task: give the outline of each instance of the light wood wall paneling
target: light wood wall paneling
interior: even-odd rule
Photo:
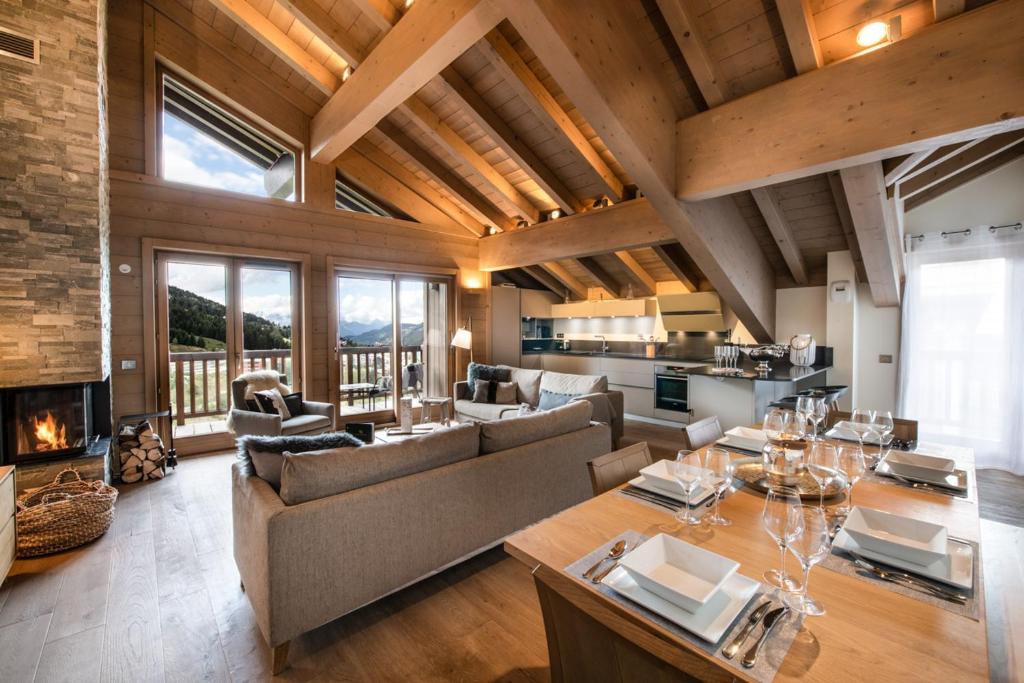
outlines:
[[[932,0],[933,14],[935,21],[941,21],[964,12],[966,5],[966,0]]]
[[[880,50],[810,72],[680,122],[677,127],[678,164],[677,194],[689,200],[708,198],[841,167],[870,162],[946,144],[1024,127],[1024,73],[1015,66],[1024,60],[1024,22],[1019,21],[1024,0],[998,0],[974,11],[939,23]]]

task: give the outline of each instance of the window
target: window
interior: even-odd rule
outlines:
[[[169,180],[256,196],[295,200],[297,183],[296,150],[270,137],[183,81],[164,72],[161,79],[162,108],[161,153],[162,177]]]
[[[336,208],[347,211],[362,213],[384,217],[397,218],[411,220],[403,213],[386,207],[383,203],[371,198],[340,177],[336,181]]]

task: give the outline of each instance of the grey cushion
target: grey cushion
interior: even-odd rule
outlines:
[[[535,370],[499,365],[499,368],[508,369],[510,372],[510,381],[517,383],[517,402],[522,403],[527,403],[535,407],[539,404],[541,379],[544,373],[544,370]]]
[[[467,380],[470,386],[473,387],[477,379],[489,380],[506,382],[510,380],[510,373],[507,368],[482,364],[471,362],[468,367],[467,372]]]
[[[476,380],[473,398],[473,402],[478,403],[484,403],[510,405],[516,403],[516,385],[512,382],[501,382],[478,379]]]
[[[283,421],[281,431],[283,435],[299,434],[331,427],[331,420],[325,416],[314,414],[302,414]]]
[[[608,384],[606,376],[590,375],[578,375],[544,371],[541,380],[540,389],[559,394],[580,395],[608,391]]]
[[[482,424],[480,435],[480,453],[486,454],[513,448],[529,443],[580,430],[589,426],[593,408],[589,402],[580,401],[549,411]]]
[[[348,433],[335,432],[328,434],[287,436],[243,436],[237,440],[239,450],[238,459],[251,461],[257,475],[272,485],[275,490],[279,490],[283,463],[283,454],[287,451],[299,452],[317,450],[328,448],[360,447],[363,443]]]
[[[286,453],[282,470],[280,497],[286,504],[293,505],[333,495],[450,464],[474,457],[479,453],[480,428],[473,423],[439,430],[421,437],[413,437],[396,442],[369,445],[354,449],[335,449],[298,454]]]
[[[576,397],[572,394],[567,394],[557,393],[543,389],[540,391],[540,399],[538,405],[538,409],[543,411],[551,410],[565,405]]]
[[[475,403],[469,400],[456,400],[455,405],[456,414],[459,418],[480,421],[488,421],[500,419],[505,415],[517,413],[518,407],[515,405],[503,405],[497,404]]]

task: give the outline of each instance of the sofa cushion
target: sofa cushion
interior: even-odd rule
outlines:
[[[329,418],[321,415],[313,414],[301,414],[303,415],[294,416],[282,422],[282,434],[287,435],[299,434],[329,427],[331,423]]]
[[[285,420],[292,417],[283,396],[279,390],[275,389],[255,391],[254,396],[261,411],[270,414],[278,414]]]
[[[482,424],[480,435],[480,454],[488,454],[513,448],[529,443],[583,429],[589,426],[593,408],[590,403],[581,401],[548,411]]]
[[[455,410],[457,415],[473,420],[482,421],[488,421],[500,419],[504,413],[515,413],[517,409],[515,405],[476,403],[470,400],[463,399],[455,401]]]
[[[540,397],[540,389],[541,381],[544,371],[540,370],[535,370],[499,365],[498,368],[507,368],[510,372],[510,379],[517,384],[517,401],[520,403],[526,403],[534,407],[538,406]]]
[[[467,380],[471,388],[475,386],[475,382],[479,379],[505,382],[510,381],[510,374],[506,368],[471,362],[467,369]]]
[[[606,376],[590,375],[579,375],[544,371],[539,388],[556,394],[579,395],[594,393],[602,393],[608,391],[608,384]]]
[[[538,405],[538,409],[542,411],[548,411],[565,405],[575,398],[575,395],[558,393],[542,389],[540,393],[540,399]]]
[[[396,442],[368,445],[353,449],[335,449],[305,453],[285,453],[282,471],[280,496],[288,506],[342,493],[374,484],[447,465],[474,457],[479,453],[480,427],[474,424],[466,424],[438,430],[420,437],[413,437]]]
[[[501,382],[478,379],[475,384],[473,399],[473,403],[483,403],[509,405],[516,403],[517,392],[515,383],[511,382]]]
[[[329,434],[285,436],[244,436],[237,439],[239,459],[251,462],[257,475],[269,483],[276,490],[280,489],[283,455],[285,451],[300,452],[325,449],[329,448],[356,447],[362,446],[362,442],[348,433],[334,432]]]

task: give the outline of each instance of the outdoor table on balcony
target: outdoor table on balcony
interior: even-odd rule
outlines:
[[[370,392],[375,386],[374,383],[362,383],[340,384],[339,391],[343,400],[355,400],[362,399],[364,409],[367,405],[367,402],[369,398]]]

